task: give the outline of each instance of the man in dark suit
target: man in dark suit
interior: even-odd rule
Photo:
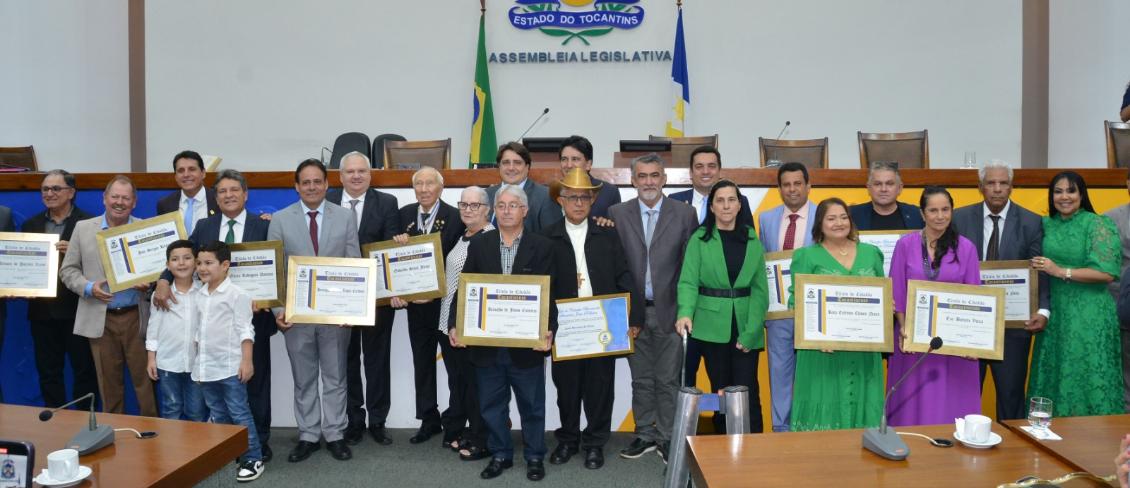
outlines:
[[[260,242],[268,240],[269,221],[246,210],[248,193],[246,178],[238,171],[228,169],[218,173],[213,189],[220,212],[198,222],[189,239],[199,249],[215,241],[236,244],[247,242]],[[246,385],[249,405],[256,427],[264,462],[269,462],[273,457],[273,452],[269,445],[271,420],[271,337],[278,331],[274,315],[267,309],[254,314],[252,321],[255,333],[252,358],[255,373]],[[167,301],[175,301],[175,297],[171,292],[172,275],[167,269],[158,280],[152,301],[160,308],[167,307]]]
[[[29,299],[27,316],[30,323],[41,392],[46,407],[57,407],[68,402],[64,380],[65,359],[69,356],[73,378],[73,399],[97,391],[97,379],[89,342],[87,338],[72,334],[79,297],[59,282],[57,297]],[[47,173],[41,184],[41,198],[47,209],[24,222],[20,232],[57,234],[60,238],[55,248],[61,253],[65,253],[76,222],[94,217],[74,205],[75,190],[75,179],[72,174],[63,170],[52,170]]]
[[[515,185],[521,187],[526,194],[529,202],[529,210],[525,219],[525,229],[537,234],[562,218],[561,208],[549,197],[548,188],[529,179],[529,170],[532,163],[531,155],[527,148],[518,142],[510,142],[500,146],[496,159],[502,183],[489,186],[486,190],[489,201],[493,202],[494,196],[503,185]],[[494,222],[493,210],[487,220]]]
[[[418,300],[408,303],[395,296],[390,303],[396,308],[407,307],[409,337],[413,355],[416,416],[421,422],[419,429],[409,440],[413,445],[424,442],[443,430],[437,400],[436,362],[439,334],[438,327],[440,299]],[[448,253],[464,232],[465,227],[456,208],[443,202],[440,198],[444,187],[442,175],[434,168],[426,167],[415,172],[411,178],[417,202],[402,207],[398,214],[403,233],[413,236],[440,232],[444,256]]]
[[[615,230],[588,223],[589,213],[600,185],[592,181],[582,168],[573,168],[550,190],[565,212],[565,218],[550,226],[543,234],[554,243],[555,273],[553,280],[560,299],[579,298],[621,293],[631,293],[635,287],[619,237]],[[552,377],[556,387],[561,427],[554,432],[559,443],[549,459],[552,464],[564,464],[583,447],[585,453],[584,467],[597,470],[604,465],[603,448],[610,436],[614,388],[616,357],[606,356],[553,362]],[[634,293],[631,297],[629,325],[637,329],[643,325],[644,296]],[[580,427],[582,404],[587,424],[583,432]]]
[[[165,196],[158,200],[157,207],[157,215],[161,215],[179,210],[184,213],[184,222],[186,231],[191,235],[197,221],[219,213],[219,208],[216,203],[215,191],[208,189],[202,193],[205,171],[203,160],[199,153],[189,150],[178,153],[174,158],[173,163],[176,181],[180,189]]]
[[[679,387],[680,357],[683,353],[680,337],[675,330],[677,284],[687,243],[698,224],[693,207],[664,196],[662,190],[666,180],[663,160],[650,154],[634,160],[631,166],[633,186],[637,189],[638,197],[610,208],[610,216],[615,222],[635,286],[631,295],[645,298],[643,326],[633,331],[635,352],[627,358],[632,375],[632,413],[634,417],[636,440],[619,452],[621,457],[635,459],[656,448],[664,461],[669,451],[670,435],[674,423],[675,405]]]
[[[371,436],[378,444],[389,445],[393,441],[386,433],[384,426],[390,407],[390,358],[391,335],[395,311],[387,306],[378,307],[375,327],[353,327],[347,354],[347,415],[349,424],[343,437],[350,446],[359,443],[367,427]],[[358,225],[358,240],[361,245],[392,239],[401,229],[396,197],[371,188],[371,168],[369,158],[357,151],[342,156],[339,176],[343,188],[329,190],[327,200],[355,213]],[[366,384],[362,387],[362,351]]]
[[[489,432],[487,444],[493,458],[479,476],[484,479],[496,478],[513,465],[514,452],[509,423],[509,405],[512,389],[520,412],[524,448],[523,455],[527,463],[527,478],[535,482],[546,476],[543,460],[547,450],[544,437],[545,397],[545,356],[551,345],[556,327],[556,307],[553,300],[557,298],[551,286],[549,324],[544,343],[534,349],[474,346],[470,348],[470,361],[475,366],[482,418]],[[494,205],[499,229],[484,233],[472,239],[469,246],[463,273],[554,276],[553,244],[548,238],[525,231],[523,227],[528,201],[522,189],[509,185],[498,192]],[[456,294],[449,317],[449,340],[453,347],[465,347],[456,340],[457,306],[459,300]]]
[[[979,190],[984,198],[983,202],[954,210],[953,223],[958,233],[971,241],[976,246],[981,261],[1010,260],[1027,260],[1041,255],[1043,232],[1040,216],[1010,201],[1013,171],[1006,162],[992,159],[979,172]],[[1049,286],[1046,273],[1039,273],[1039,310],[1030,317],[1023,329],[1011,328],[1005,330],[1003,359],[998,361],[981,360],[981,377],[983,382],[987,367],[991,368],[997,392],[997,417],[1002,420],[1024,418],[1026,414],[1025,393],[1029,352],[1033,332],[1038,332],[1046,326],[1049,311]]]
[[[702,223],[705,217],[708,206],[706,200],[712,187],[721,177],[721,169],[722,165],[720,153],[717,149],[711,146],[701,146],[692,151],[690,173],[692,184],[691,189],[670,194],[669,197],[692,206],[696,213],[698,223]],[[754,227],[752,212],[748,200],[744,195],[740,195],[741,207],[736,224]]]
[[[593,160],[593,146],[588,139],[576,134],[565,139],[559,152],[559,156],[562,174],[567,174],[571,169],[581,167],[587,174],[591,171]],[[613,205],[621,202],[620,192],[616,186],[595,178],[590,175],[590,179],[595,183],[599,183],[601,187],[592,205],[591,216],[608,218],[608,209]]]
[[[862,204],[851,206],[850,211],[852,219],[858,230],[897,230],[920,229],[925,227],[921,212],[917,206],[897,201],[903,187],[897,162],[878,161],[871,164],[867,184],[870,201]]]

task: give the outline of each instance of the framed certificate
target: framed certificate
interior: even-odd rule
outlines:
[[[464,273],[461,277],[458,295],[456,322],[457,340],[468,345],[531,348],[541,345],[548,329],[550,303],[549,276],[527,275],[507,275]]]
[[[238,286],[250,295],[256,308],[282,307],[285,303],[285,296],[283,256],[283,245],[281,241],[263,241],[228,245],[231,250],[231,264],[229,268],[228,277]]]
[[[794,344],[796,349],[825,349],[843,351],[893,352],[893,312],[892,286],[890,278],[823,275],[796,275],[795,280],[796,299]]]
[[[368,326],[374,324],[376,312],[375,289],[376,265],[372,259],[295,256],[290,256],[288,260],[285,311],[285,321],[299,323]]]
[[[792,284],[791,263],[794,250],[765,253],[766,271],[768,283],[768,308],[765,319],[772,320],[793,318],[793,312],[788,306],[789,288]]]
[[[394,296],[407,300],[442,298],[446,293],[445,267],[440,232],[410,237],[407,245],[400,245],[391,240],[367,244],[362,247],[362,255],[376,260],[377,272],[376,295],[378,305],[387,305]]]
[[[905,328],[909,327],[909,339],[904,339],[902,350],[909,352],[924,352],[928,350],[931,339],[936,336],[943,338],[943,347],[936,351],[937,354],[973,357],[983,359],[998,360],[1003,358],[1004,308],[1004,288],[910,280],[908,284]]]
[[[858,231],[859,242],[871,244],[879,248],[884,257],[884,276],[890,276],[890,268],[896,243],[903,236],[908,233],[917,232],[916,230],[884,230],[880,231]]]
[[[1028,260],[1014,260],[1010,261],[983,261],[980,265],[981,285],[1005,289],[1005,328],[1023,328],[1027,322],[1038,309],[1038,273],[1030,267]]]
[[[561,361],[594,357],[629,354],[634,352],[634,342],[629,335],[630,293],[618,294],[560,300],[556,301],[558,326],[554,339],[552,353],[554,361]]]
[[[53,234],[0,232],[0,296],[13,297],[55,297],[57,293],[59,262],[60,256],[54,245],[59,241],[59,235]]]
[[[187,233],[184,226],[182,213],[178,211],[106,229],[95,234],[110,292],[117,292],[136,285],[156,281],[167,266],[166,249],[173,241],[187,238]]]

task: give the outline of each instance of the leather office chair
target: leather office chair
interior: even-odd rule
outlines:
[[[328,169],[340,169],[340,161],[343,155],[356,151],[360,152],[372,160],[369,137],[366,134],[358,132],[349,132],[340,135],[336,139],[333,146],[330,162],[328,164]]]
[[[401,135],[388,133],[377,136],[373,139],[372,148],[372,167],[375,169],[384,169],[385,167],[384,154],[385,156],[384,147],[386,142],[391,141],[406,141],[407,139]]]
[[[384,145],[384,164],[387,169],[406,169],[415,170],[427,165],[439,170],[450,169],[451,138],[440,140],[403,141],[386,141]]]
[[[1104,129],[1106,141],[1108,162],[1108,168],[1130,168],[1130,123],[1108,121],[1104,121]]]
[[[828,169],[828,138],[801,140],[769,139],[759,137],[759,148],[761,167],[765,167],[770,160],[778,161],[782,163],[793,162],[798,162],[810,169]]]
[[[690,156],[694,149],[704,145],[718,148],[719,137],[718,134],[707,136],[670,137],[649,135],[649,140],[654,141],[671,141],[671,161],[667,161],[667,166],[677,168],[690,168]]]
[[[916,168],[929,169],[928,130],[900,133],[869,133],[857,132],[858,138],[861,170],[869,168],[871,163],[877,161],[894,161],[899,163],[900,168]]]

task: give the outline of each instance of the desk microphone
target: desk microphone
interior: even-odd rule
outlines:
[[[787,130],[791,124],[791,123],[792,122],[787,120],[776,138],[777,139],[779,140]]]
[[[546,115],[549,113],[550,110],[547,106],[539,115],[521,135],[516,141],[520,143],[522,140],[534,126],[538,122]]]
[[[773,153],[769,160],[765,164],[766,167],[780,167],[783,163],[778,159],[779,153],[779,147],[774,145]],[[785,124],[779,132],[775,140],[779,141],[791,124],[791,121],[786,120]]]
[[[921,364],[930,353],[942,347],[944,341],[939,337],[934,337],[930,342],[928,351],[923,354],[899,379],[889,390],[884,399],[883,410],[880,427],[876,428],[869,428],[864,431],[862,442],[864,448],[873,452],[882,457],[893,460],[904,460],[909,454],[909,449],[896,432],[888,429],[886,409],[887,403],[890,397],[907,377]]]
[[[114,429],[110,426],[105,424],[99,425],[96,420],[94,409],[94,393],[91,392],[61,406],[51,409],[46,409],[40,412],[39,419],[45,422],[51,419],[55,412],[86,399],[90,399],[89,416],[89,422],[87,427],[81,430],[67,443],[66,447],[77,450],[81,456],[90,453],[114,443]]]

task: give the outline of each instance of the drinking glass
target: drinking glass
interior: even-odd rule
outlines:
[[[1027,419],[1031,427],[1041,430],[1047,430],[1050,425],[1052,420],[1053,404],[1052,400],[1042,397],[1032,397],[1030,401],[1030,405]]]
[[[964,154],[964,160],[963,167],[967,169],[972,169],[976,168],[976,153],[973,151],[966,151]]]

